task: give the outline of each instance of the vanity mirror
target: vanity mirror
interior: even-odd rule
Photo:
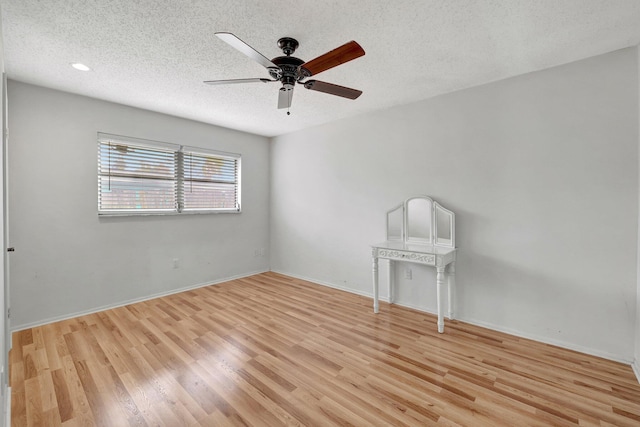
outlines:
[[[409,199],[405,202],[406,206],[406,219],[405,221],[407,230],[406,237],[406,241],[422,244],[432,244],[433,216],[433,201],[427,197],[415,197]]]
[[[435,203],[435,219],[434,223],[435,227],[435,239],[434,244],[439,246],[454,247],[454,214],[437,203]]]
[[[387,240],[404,240],[404,204],[401,204],[387,213]]]
[[[387,241],[402,241],[409,243],[449,247],[455,247],[455,214],[427,196],[410,197],[403,203],[387,212]]]

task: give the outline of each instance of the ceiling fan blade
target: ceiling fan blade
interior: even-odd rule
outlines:
[[[324,82],[315,80],[311,80],[304,82],[304,87],[308,89],[317,91],[338,96],[350,99],[355,99],[359,97],[362,93],[362,91],[346,87]]]
[[[273,67],[278,68],[276,65],[263,55],[247,44],[232,33],[224,32],[216,32],[215,35],[219,38],[233,47],[253,60],[257,62],[267,68]]]
[[[300,66],[303,74],[307,77],[312,76],[357,58],[366,54],[361,46],[356,41],[351,41],[343,45],[303,64]]]
[[[234,79],[218,80],[204,81],[204,83],[211,85],[230,84],[245,83],[264,82],[262,83],[274,82],[278,80],[272,80],[265,78],[245,78],[243,79]]]
[[[294,87],[289,85],[281,87],[279,91],[278,102],[278,109],[290,108],[292,101],[293,91]]]

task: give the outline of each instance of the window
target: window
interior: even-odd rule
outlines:
[[[227,212],[240,212],[240,155],[184,146],[98,133],[98,214],[105,215],[153,214]]]

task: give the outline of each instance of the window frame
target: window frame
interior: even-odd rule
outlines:
[[[98,215],[102,217],[116,216],[179,215],[233,213],[241,213],[241,154],[203,148],[111,134],[98,131],[97,145],[98,149],[97,168],[98,199],[97,201]],[[103,208],[101,201],[102,196],[101,181],[106,176],[112,177],[111,170],[107,176],[103,169],[104,163],[101,158],[102,147],[106,144],[115,144],[127,147],[160,151],[173,153],[175,170],[172,179],[164,178],[157,178],[174,184],[174,207],[170,209],[143,209],[139,208],[107,209]],[[235,180],[203,180],[203,182],[213,183],[232,184],[235,191],[235,208],[215,208],[209,207],[184,209],[184,192],[185,182],[193,182],[193,177],[190,181],[184,177],[185,169],[184,160],[188,152],[205,158],[209,157],[220,163],[227,164],[226,170],[234,173]],[[145,179],[132,173],[129,179]],[[230,168],[228,162],[232,162],[233,167]],[[119,176],[123,178],[127,178],[124,174]]]

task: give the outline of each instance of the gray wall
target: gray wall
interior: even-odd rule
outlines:
[[[17,329],[129,301],[269,269],[268,256],[256,256],[256,251],[269,246],[269,144],[266,138],[84,97],[10,81],[8,87],[10,108],[9,123],[11,127],[9,208],[11,217],[11,241],[16,250],[11,256],[11,299],[13,327]],[[208,148],[242,154],[242,213],[234,214],[98,218],[97,210],[97,131]],[[173,258],[179,258],[179,269],[172,269]]]
[[[384,240],[385,212],[410,196],[428,194],[457,214],[458,277],[457,314],[462,320],[626,362],[633,361],[636,314],[638,210],[638,75],[637,48],[630,48],[590,59],[275,138],[271,150],[271,269],[370,296],[371,292],[370,244]],[[411,265],[413,280],[404,280],[398,270],[399,303],[429,311],[435,311],[435,274],[431,268]],[[381,280],[382,295],[386,292],[386,281]]]
[[[638,244],[637,279],[636,306],[636,320],[635,343],[635,351],[633,368],[637,378],[640,382],[640,211],[639,214]],[[638,80],[640,83],[640,47],[635,49],[639,52],[638,57]],[[638,118],[638,125],[640,128],[640,115]],[[640,181],[638,184],[638,190],[640,193]],[[640,154],[638,159],[639,163],[639,170],[640,168]],[[640,101],[640,91],[638,93],[638,98]],[[640,137],[638,142],[640,146]],[[638,89],[640,90],[640,84]]]
[[[2,209],[0,209],[0,240],[3,246],[3,255],[0,261],[0,308],[2,312],[0,315],[0,365],[3,372],[0,381],[0,386],[2,398],[2,416],[0,416],[0,427],[10,424],[8,413],[10,409],[7,405],[9,404],[8,376],[8,352],[10,349],[10,335],[8,332],[8,322],[5,316],[7,309],[5,295],[7,284],[5,280],[6,267],[5,234],[4,224],[5,222],[5,158],[4,151],[5,139],[4,132],[6,124],[5,119],[6,115],[4,99],[0,95],[0,130],[4,133],[0,137],[3,141],[0,145],[0,200],[2,200]],[[0,23],[0,76],[4,73],[4,55],[2,33],[2,27]],[[0,93],[4,93],[4,79],[0,77]]]

